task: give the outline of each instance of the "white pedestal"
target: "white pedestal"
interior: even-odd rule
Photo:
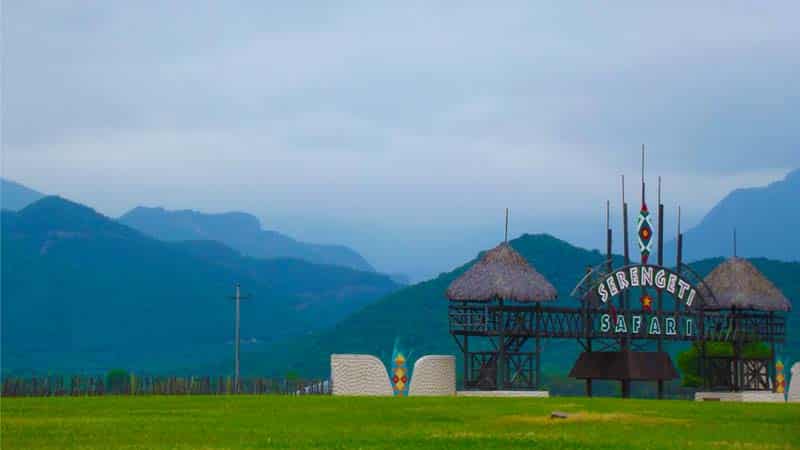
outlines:
[[[456,396],[469,397],[514,397],[537,398],[549,398],[549,391],[505,391],[501,390],[489,391],[482,391],[478,390],[476,391],[458,391]]]
[[[792,402],[800,402],[800,363],[794,363],[791,369],[791,374],[792,376],[789,384],[788,389],[787,401]]]
[[[774,393],[770,391],[742,391],[740,392],[695,392],[695,401],[722,401],[745,402],[777,402],[781,403],[785,402],[784,394]]]

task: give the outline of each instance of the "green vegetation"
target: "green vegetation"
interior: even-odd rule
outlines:
[[[131,375],[123,369],[114,369],[109,371],[106,375],[105,387],[109,393],[119,394],[120,393],[124,393],[126,388],[130,385],[133,386]]]
[[[676,450],[682,448],[797,448],[800,444],[800,404],[770,404],[569,398],[533,399],[439,398],[377,398],[249,396],[231,397],[146,397],[28,398],[2,399],[2,449],[73,448],[91,449],[120,448],[142,449],[327,448],[477,448],[496,449],[519,448],[589,448],[610,449],[643,448]],[[564,411],[571,415],[566,419],[550,419],[551,411]]]
[[[677,356],[677,364],[682,374],[682,385],[689,387],[698,387],[702,385],[702,379],[698,373],[698,359],[700,352],[700,343],[694,343],[689,348],[681,352]],[[746,358],[770,358],[770,348],[765,344],[758,342],[752,342],[744,345],[741,352],[741,357]],[[732,343],[726,342],[707,342],[705,348],[706,354],[710,357],[733,357],[733,347]]]
[[[384,275],[290,259],[263,260],[244,257],[224,245],[209,241],[170,243],[159,241],[103,216],[82,205],[56,197],[46,197],[17,212],[2,211],[2,372],[24,369],[70,373],[102,373],[113,367],[139,372],[195,373],[196,367],[229,359],[233,329],[233,303],[228,299],[237,281],[252,298],[243,305],[242,335],[248,348],[273,339],[283,339],[333,324],[360,307],[396,289],[397,285]],[[229,374],[229,364],[219,374]]]

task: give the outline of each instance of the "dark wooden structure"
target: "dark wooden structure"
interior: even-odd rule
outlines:
[[[784,314],[791,309],[790,301],[774,285],[747,260],[734,256],[716,267],[704,280],[715,293],[717,303],[706,306],[706,314],[711,325],[709,332],[714,340],[731,342],[732,355],[724,357],[707,357],[703,359],[706,390],[772,390],[775,373],[775,344],[783,341],[786,326]],[[750,342],[760,342],[770,346],[770,358],[744,356],[743,347]],[[756,339],[754,335],[768,334],[767,339]],[[762,332],[754,332],[753,328],[759,328]]]
[[[623,398],[630,395],[632,381],[649,381],[658,383],[658,397],[662,399],[664,382],[678,377],[664,343],[678,341],[694,343],[699,346],[698,371],[706,389],[743,390],[773,390],[775,346],[785,340],[786,322],[784,313],[790,309],[789,301],[747,261],[735,257],[722,264],[704,279],[682,261],[683,236],[679,228],[677,238],[677,257],[673,268],[665,266],[663,260],[663,212],[659,182],[659,195],[657,237],[657,264],[648,264],[649,242],[642,244],[642,261],[638,265],[631,262],[628,250],[627,204],[623,202],[624,265],[613,268],[612,229],[607,225],[606,261],[594,268],[589,268],[571,294],[580,303],[576,306],[551,305],[558,295],[552,285],[505,242],[484,254],[478,262],[448,287],[450,332],[463,354],[464,389],[527,390],[540,388],[541,382],[541,339],[576,339],[584,350],[570,373],[571,377],[585,380],[587,395],[592,396],[592,379],[619,380]],[[742,347],[755,341],[771,347],[771,358],[749,359],[742,358]],[[710,357],[705,353],[707,342],[730,342],[735,350],[730,358]],[[642,305],[632,306],[631,295],[638,294]],[[648,215],[642,184],[643,214]]]
[[[540,364],[542,329],[541,303],[557,299],[557,291],[547,280],[532,267],[505,241],[495,248],[485,253],[478,262],[448,287],[447,296],[453,303],[450,309],[450,330],[463,353],[465,389],[535,389],[540,383]],[[474,347],[470,348],[470,337],[481,337],[483,342],[473,340]]]

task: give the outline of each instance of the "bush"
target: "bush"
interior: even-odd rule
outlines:
[[[696,342],[687,349],[679,353],[677,357],[679,370],[682,372],[682,385],[688,387],[697,387],[702,386],[703,382],[702,378],[698,375],[698,359],[700,352],[700,344]],[[759,342],[754,342],[743,345],[741,358],[770,358],[770,349],[766,344]],[[732,343],[726,342],[706,342],[706,355],[709,357],[733,357],[733,348]]]
[[[108,393],[119,394],[126,393],[130,377],[127,371],[123,369],[111,369],[106,375],[106,388]]]

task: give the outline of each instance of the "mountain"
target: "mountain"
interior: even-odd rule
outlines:
[[[190,210],[169,211],[162,208],[137,207],[120,217],[119,221],[146,234],[165,241],[206,240],[213,240],[221,242],[246,255],[259,258],[296,258],[319,264],[337,265],[363,271],[375,271],[360,254],[345,246],[312,244],[301,242],[275,231],[263,230],[259,221],[255,216],[246,213],[236,212],[217,214],[207,214]]]
[[[800,236],[794,230],[800,229],[800,211],[795,207],[800,197],[800,168],[791,172],[782,180],[774,182],[764,187],[748,188],[734,190],[709,211],[699,224],[684,233],[684,260],[690,261],[721,256],[730,256],[733,252],[733,229],[737,234],[737,255],[747,257],[761,257],[786,261],[800,261]],[[666,261],[674,260],[675,242],[665,242]]]
[[[412,352],[412,359],[423,354],[459,354],[458,350],[448,331],[447,303],[444,293],[449,284],[472,264],[474,260],[450,272],[440,274],[437,278],[410,286],[393,293],[371,304],[335,325],[332,329],[301,338],[289,345],[269,349],[269,358],[259,353],[243,357],[243,367],[252,373],[268,373],[279,376],[284,370],[292,370],[308,376],[326,376],[329,371],[329,354],[334,353],[370,353],[388,362],[396,339],[405,348]],[[600,252],[581,249],[546,234],[536,235],[526,234],[509,242],[555,286],[560,294],[556,304],[573,305],[577,302],[568,295],[589,266],[600,264],[606,258]],[[578,351],[574,341],[545,342],[545,349],[567,345],[572,351]]]
[[[0,178],[0,207],[4,209],[16,211],[38,200],[44,196],[43,194],[10,180]]]
[[[378,356],[388,364],[396,340],[413,353],[412,360],[423,354],[461,354],[448,331],[447,302],[444,293],[449,284],[472,264],[474,260],[451,272],[442,274],[432,280],[410,286],[388,295],[338,323],[331,329],[303,337],[288,345],[269,349],[268,354],[254,353],[243,357],[243,366],[249,373],[267,373],[278,375],[289,369],[308,376],[327,376],[329,372],[329,354],[334,353],[366,353]],[[598,265],[605,257],[598,252],[581,249],[548,235],[524,235],[509,243],[557,288],[559,295],[556,305],[575,306],[578,301],[568,295],[585,272],[586,267]],[[800,358],[800,289],[800,264],[776,261],[759,258],[751,261],[797,305],[790,318],[789,340],[781,350],[795,360]],[[543,341],[543,371],[565,376],[581,350],[574,340],[547,340]],[[718,258],[700,261],[690,266],[704,276],[722,260]],[[621,258],[616,257],[614,265],[621,265]]]
[[[330,325],[372,301],[398,288],[387,276],[335,266],[319,265],[296,259],[263,260],[246,257],[218,242],[196,241],[169,243],[156,240],[79,204],[57,197],[46,197],[17,212],[2,211],[2,370],[37,369],[73,371],[96,370],[117,366],[148,370],[173,370],[227,357],[231,350],[233,305],[229,298],[237,281],[250,298],[242,304],[242,335],[248,342],[263,343],[298,336]]]

